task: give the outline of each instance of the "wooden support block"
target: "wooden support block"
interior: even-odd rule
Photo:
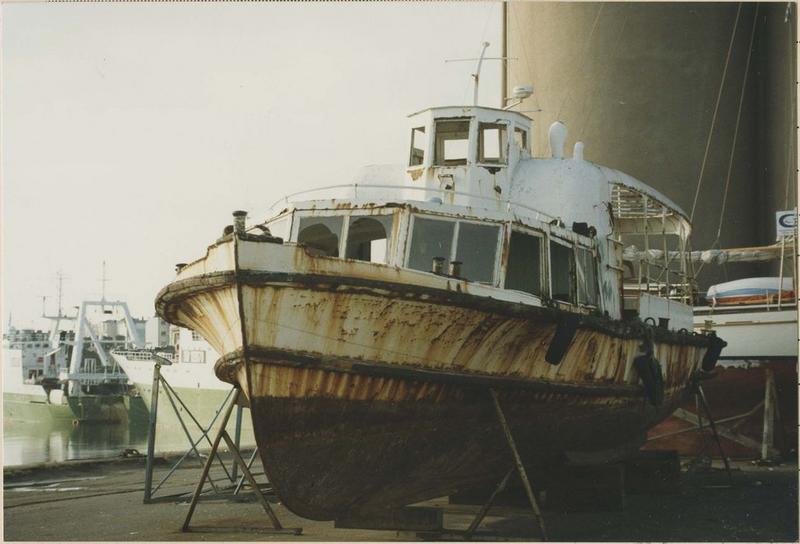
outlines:
[[[353,516],[337,519],[334,524],[335,528],[381,530],[418,531],[441,531],[443,527],[443,512],[441,508],[425,507],[406,507],[398,509],[372,512],[362,517]]]
[[[622,464],[608,464],[593,466],[566,465],[554,471],[547,479],[545,504],[546,508],[559,511],[620,510],[624,509],[625,499],[624,468]]]
[[[633,494],[646,493],[656,493],[673,494],[679,492],[681,471],[680,460],[677,450],[655,450],[651,451],[640,451],[636,456],[625,461],[625,484],[626,492]]]

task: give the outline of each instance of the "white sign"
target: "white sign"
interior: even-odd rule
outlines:
[[[793,235],[797,228],[797,210],[789,210],[787,211],[782,211],[776,212],[776,229],[778,238],[789,235]]]

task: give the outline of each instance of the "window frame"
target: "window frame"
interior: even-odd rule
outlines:
[[[548,268],[551,273],[548,276],[548,297],[557,302],[563,304],[568,304],[572,306],[578,306],[577,299],[577,280],[576,273],[571,270],[570,300],[566,301],[559,299],[555,299],[553,295],[553,283],[551,246],[551,242],[569,249],[572,255],[572,265],[577,268],[577,256],[575,251],[576,243],[570,240],[556,236],[551,233],[548,237],[547,250],[547,254]]]
[[[338,247],[339,257],[331,257],[345,260],[346,245],[351,217],[391,216],[393,223],[401,220],[401,213],[397,208],[383,207],[384,208],[339,210],[331,209],[301,210],[297,209],[293,210],[289,242],[297,245],[299,235],[301,219],[306,218],[339,217],[343,218]],[[393,266],[396,261],[396,248],[400,240],[392,241],[392,235],[395,230],[400,231],[393,226],[390,232],[387,232],[387,263],[371,263]],[[365,263],[370,261],[360,261]]]
[[[503,261],[503,270],[501,287],[505,289],[540,299],[545,297],[549,297],[550,289],[549,266],[549,249],[547,232],[525,226],[521,226],[510,224],[507,227],[507,238],[505,242],[507,250],[503,252],[507,255],[504,263]],[[540,242],[540,285],[541,293],[538,295],[515,289],[510,289],[505,286],[505,282],[510,252],[511,234],[515,231],[522,234],[539,238]],[[544,249],[547,244],[548,249]]]
[[[530,133],[528,129],[515,123],[513,129],[512,135],[515,146],[519,150],[527,152],[529,156],[531,154],[530,147]],[[524,143],[523,147],[516,146],[516,134],[517,130],[523,134]]]
[[[507,167],[510,161],[509,134],[509,123],[503,120],[495,121],[484,121],[478,120],[476,132],[476,142],[475,151],[476,163],[478,166],[497,167]],[[496,128],[501,131],[501,141],[502,139],[502,133],[505,133],[505,148],[501,145],[499,150],[500,156],[497,162],[488,162],[482,161],[483,147],[484,143],[482,125],[493,125],[489,130]]]
[[[357,214],[353,213],[347,215],[342,228],[343,234],[340,242],[340,252],[341,258],[346,259],[347,245],[351,222],[354,218],[358,219],[366,217],[391,217],[392,221],[389,230],[386,234],[386,262],[381,263],[370,261],[362,261],[358,259],[349,259],[368,263],[390,265],[395,261],[393,260],[395,245],[397,241],[392,239],[392,235],[395,230],[393,227],[395,221],[399,220],[396,212],[388,213],[369,213]]]
[[[498,228],[495,256],[493,266],[491,282],[481,282],[464,278],[458,280],[463,281],[468,281],[494,287],[499,287],[502,280],[500,272],[503,252],[502,250],[505,237],[505,224],[500,221],[472,220],[448,215],[440,215],[415,212],[410,213],[410,219],[406,236],[407,240],[402,262],[402,267],[412,271],[432,273],[428,270],[420,270],[410,267],[410,258],[413,241],[415,223],[418,216],[426,219],[440,221],[446,221],[454,223],[453,233],[451,241],[450,254],[448,258],[448,264],[456,259],[458,248],[458,239],[461,223],[477,224],[483,226],[490,226]]]
[[[574,244],[575,262],[576,269],[575,274],[575,289],[576,305],[588,308],[601,308],[602,302],[602,296],[600,290],[600,281],[599,274],[600,266],[600,261],[597,249],[595,244],[587,245],[577,243]],[[577,269],[579,262],[578,251],[587,251],[592,257],[594,276],[594,289],[596,297],[595,303],[585,303],[580,301],[579,292],[577,282],[578,278]]]
[[[435,167],[449,167],[468,166],[471,164],[472,146],[470,144],[475,124],[475,116],[466,116],[464,117],[448,117],[434,118],[432,134],[433,140],[432,158],[431,165]],[[440,160],[438,141],[440,124],[447,124],[462,123],[467,122],[466,151],[466,155],[463,160],[465,161],[463,164],[447,164],[444,155]],[[443,141],[441,154],[445,155],[445,146]],[[450,159],[453,160],[461,160],[463,159]]]
[[[417,169],[425,167],[425,162],[429,155],[429,141],[428,126],[424,124],[420,126],[411,127],[411,133],[409,149],[409,156],[407,169]],[[424,143],[422,161],[418,164],[413,164],[412,161],[414,156],[415,132],[421,130],[425,136],[425,141]]]

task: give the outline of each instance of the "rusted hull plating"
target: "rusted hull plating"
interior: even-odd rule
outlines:
[[[400,506],[449,493],[480,481],[500,479],[512,462],[490,402],[489,387],[496,388],[525,460],[533,470],[566,453],[609,451],[641,443],[647,430],[675,409],[706,349],[706,339],[664,331],[655,333],[654,354],[665,368],[665,402],[657,408],[648,404],[633,365],[644,336],[611,321],[585,319],[558,365],[544,361],[561,315],[558,311],[493,300],[454,289],[414,286],[402,270],[331,259],[310,260],[299,248],[276,247],[271,265],[288,267],[280,252],[297,251],[291,273],[243,268],[241,255],[232,270],[215,270],[208,263],[229,261],[210,252],[197,274],[188,275],[164,289],[157,299],[158,312],[170,321],[199,331],[222,356],[216,367],[218,377],[241,386],[250,402],[256,436],[267,474],[281,500],[297,514],[314,519],[333,519],[342,515]],[[349,276],[333,268],[347,266]]]
[[[346,515],[366,515],[377,509],[397,507],[452,493],[478,483],[496,483],[511,466],[512,460],[486,388],[415,381],[398,378],[381,378],[322,370],[292,369],[270,363],[282,361],[249,360],[244,366],[251,368],[251,409],[262,460],[270,481],[287,507],[305,518],[328,520]],[[668,415],[677,404],[675,395],[656,410],[640,397],[617,398],[610,396],[549,393],[504,389],[499,392],[501,404],[511,425],[524,462],[532,473],[560,460],[563,453],[609,450],[620,456],[641,445],[647,428]],[[263,395],[257,392],[275,388],[275,382],[286,384],[295,393],[290,396]],[[317,393],[326,387],[355,393],[344,398],[330,398]]]

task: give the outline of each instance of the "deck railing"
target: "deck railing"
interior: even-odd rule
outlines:
[[[492,197],[461,191],[401,185],[381,184],[337,184],[295,192],[287,195],[276,201],[268,209],[273,210],[280,203],[288,204],[297,201],[296,197],[336,189],[351,189],[353,198],[358,199],[358,189],[390,189],[402,191],[416,191],[435,194],[443,198],[451,195],[468,197],[474,199],[494,203],[499,205],[509,212],[513,209],[519,209],[534,213],[535,220],[549,222],[557,218],[532,207],[509,200]],[[329,200],[338,200],[334,198]]]

